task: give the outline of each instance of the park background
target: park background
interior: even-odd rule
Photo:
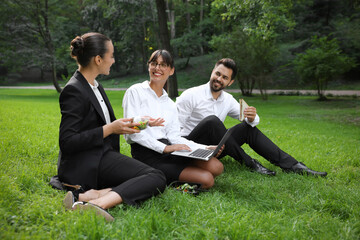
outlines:
[[[37,86],[52,85],[57,90],[17,89],[0,89],[0,238],[6,239],[360,239],[360,162],[360,116],[358,95],[338,96],[327,94],[325,90],[360,90],[360,5],[358,0],[279,0],[275,1],[255,0],[193,0],[145,0],[141,1],[121,0],[31,0],[27,1],[5,0],[0,2],[0,86]],[[176,97],[184,89],[207,82],[216,60],[221,57],[231,57],[237,62],[239,73],[232,87],[234,98],[245,98],[249,104],[256,107],[261,118],[259,128],[283,149],[313,169],[327,171],[329,176],[323,179],[284,173],[245,146],[246,151],[270,169],[277,171],[277,176],[271,178],[252,173],[229,158],[223,159],[225,171],[212,190],[197,197],[186,195],[167,189],[164,194],[146,201],[139,209],[121,205],[110,210],[117,220],[109,225],[100,218],[88,213],[66,212],[62,206],[63,192],[52,189],[48,184],[49,178],[56,174],[60,113],[58,103],[59,93],[77,67],[75,61],[69,57],[69,43],[76,36],[89,31],[101,32],[110,37],[115,45],[115,62],[109,76],[101,76],[98,80],[107,88],[125,88],[147,79],[147,58],[157,48],[169,49],[175,57],[176,75],[169,82],[167,89],[171,97]],[[117,117],[122,117],[121,103],[124,91],[107,91]],[[295,90],[289,96],[284,92],[268,96],[266,89]],[[121,152],[130,156],[130,148],[121,136]],[[297,89],[316,90],[316,94],[304,96]],[[225,123],[228,127],[236,124],[237,120],[227,119]],[[260,89],[260,94],[254,94],[253,89]]]

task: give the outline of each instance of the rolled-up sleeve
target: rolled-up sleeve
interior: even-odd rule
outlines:
[[[161,153],[165,150],[166,145],[150,135],[146,129],[141,131],[139,132],[141,133],[129,134],[124,135],[125,139],[129,144],[136,143],[153,150],[157,152]],[[143,110],[139,108],[141,101],[141,99],[135,88],[129,88],[126,92],[123,99],[123,105],[124,118],[131,118],[137,116],[144,116]]]

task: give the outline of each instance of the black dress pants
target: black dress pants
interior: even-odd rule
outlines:
[[[268,138],[256,127],[252,127],[245,122],[243,122],[236,125],[232,134],[225,144],[225,149],[219,158],[228,155],[241,163],[243,163],[248,166],[251,166],[251,157],[245,153],[245,152],[241,147],[245,142],[257,153],[273,164],[285,169],[292,167],[295,164],[299,162],[288,154],[283,151]],[[212,115],[205,118],[200,122],[186,138],[202,144],[211,145],[217,145],[227,130],[222,121],[216,116]]]
[[[146,164],[157,169],[161,170],[165,175],[168,184],[178,180],[181,173],[185,168],[191,164],[191,159],[185,157],[177,156],[173,155],[169,153],[159,153],[153,150],[140,145],[134,142],[131,146],[131,153],[133,157]],[[157,139],[168,146],[171,143],[166,139]]]
[[[124,202],[130,205],[137,205],[139,202],[164,191],[166,184],[166,179],[163,173],[159,170],[153,168],[139,161],[109,149],[103,156],[100,163],[98,174],[98,183],[99,189],[110,188],[121,196]]]

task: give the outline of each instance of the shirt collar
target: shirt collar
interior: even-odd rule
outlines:
[[[89,82],[89,84],[92,89],[92,90],[96,90],[98,88],[99,84],[95,79],[94,81],[94,85],[91,85]]]
[[[165,98],[169,96],[168,95],[167,93],[163,88],[162,91],[162,95],[159,97],[157,95],[154,90],[150,87],[149,83],[150,83],[149,81],[145,81],[141,84],[143,88],[148,90],[148,91],[152,92],[152,94],[158,98]]]
[[[213,96],[211,92],[210,83],[210,81],[206,84],[203,85],[206,86],[205,89],[205,94],[207,99],[211,99],[215,101],[223,101],[224,99],[223,89],[222,91],[221,89],[221,92],[217,100],[213,98]]]

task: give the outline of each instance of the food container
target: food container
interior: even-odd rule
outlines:
[[[137,126],[132,127],[132,128],[140,130],[146,129],[149,123],[149,117],[143,117],[137,116],[132,119],[132,122],[137,123],[141,123],[139,124],[141,125]]]

